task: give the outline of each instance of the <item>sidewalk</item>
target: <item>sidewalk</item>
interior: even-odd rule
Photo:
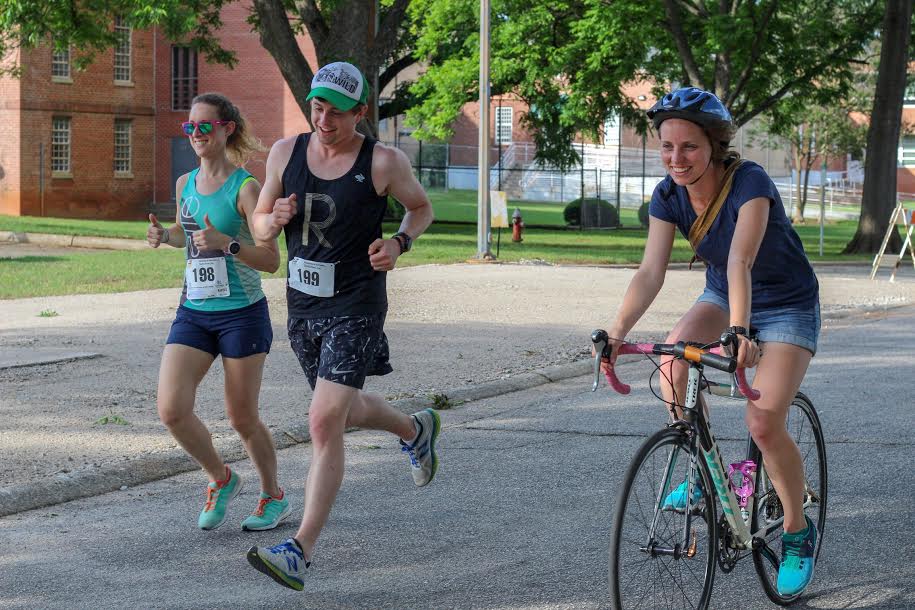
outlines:
[[[5,451],[0,468],[0,515],[118,488],[196,468],[158,422],[155,406],[156,379],[163,341],[177,305],[177,291],[168,289],[123,294],[37,298],[0,302],[0,344],[5,360],[27,365],[0,369],[0,433]],[[429,405],[434,395],[445,395],[450,403],[517,390],[587,373],[590,330],[610,324],[633,269],[510,265],[431,265],[396,270],[388,275],[390,310],[385,328],[391,342],[393,374],[369,379],[366,389],[385,396],[407,412]],[[284,283],[279,279],[265,281],[274,326],[275,342],[267,363],[261,397],[261,412],[279,447],[307,441],[307,407],[311,393],[286,340]],[[834,318],[915,303],[915,283],[906,275],[894,284],[866,279],[870,268],[829,266],[819,269],[825,333]],[[702,271],[673,268],[655,305],[634,330],[631,338],[659,340],[703,288]],[[239,442],[224,417],[221,366],[217,363],[200,387],[196,411],[214,433],[215,442],[229,459],[243,458]],[[37,317],[44,309],[55,309],[58,318]],[[76,355],[98,354],[90,360]]]

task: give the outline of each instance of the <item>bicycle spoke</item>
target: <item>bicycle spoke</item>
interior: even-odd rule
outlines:
[[[683,510],[662,510],[660,506],[665,498],[690,478],[691,462],[689,448],[680,432],[667,429],[656,435],[643,446],[629,471],[621,493],[621,504],[617,508],[611,554],[611,590],[615,600],[614,607],[629,608],[669,608],[673,610],[704,607],[711,590],[711,582],[714,572],[714,530],[709,528],[708,521],[715,523],[704,500]],[[684,551],[695,543],[696,554],[689,558]],[[687,519],[693,522],[684,541]],[[697,474],[694,484],[702,478]],[[672,554],[681,549],[677,557]]]

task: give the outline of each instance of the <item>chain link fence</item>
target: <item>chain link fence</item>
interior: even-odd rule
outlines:
[[[510,200],[541,203],[566,208],[570,203],[581,202],[580,210],[571,212],[572,221],[565,222],[584,228],[603,228],[617,226],[621,209],[636,209],[649,200],[656,184],[666,176],[657,147],[604,146],[587,144],[575,146],[584,161],[579,167],[563,171],[557,168],[538,164],[535,160],[536,150],[531,142],[515,142],[490,148],[490,189],[505,191]],[[428,189],[477,191],[478,183],[478,147],[469,145],[429,144],[406,138],[394,144],[407,154],[421,183]],[[825,215],[830,218],[857,218],[860,211],[860,184],[849,178],[849,172],[829,172],[824,187]],[[762,165],[773,179],[789,215],[797,203],[798,176],[789,173],[784,148],[744,150],[744,156]],[[820,179],[818,172],[811,175],[805,217],[819,215]]]

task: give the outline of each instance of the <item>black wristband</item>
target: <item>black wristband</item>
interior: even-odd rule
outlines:
[[[400,254],[410,251],[412,244],[412,239],[407,233],[403,232],[399,232],[392,236],[392,238],[399,242],[400,248]]]
[[[727,333],[732,333],[736,335],[740,335],[745,337],[749,336],[746,328],[741,326],[729,326],[726,330]]]

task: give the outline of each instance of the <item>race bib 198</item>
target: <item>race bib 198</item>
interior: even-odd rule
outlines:
[[[317,297],[330,297],[334,295],[334,263],[323,263],[310,261],[296,257],[289,261],[289,287],[309,295]]]
[[[211,298],[228,297],[230,293],[226,263],[224,256],[211,258],[188,259],[185,275],[187,289],[187,298],[195,300]]]

